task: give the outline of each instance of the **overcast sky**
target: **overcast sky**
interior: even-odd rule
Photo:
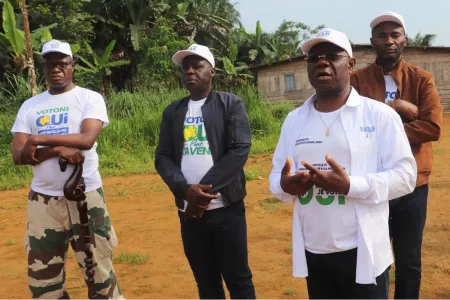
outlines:
[[[377,0],[373,1],[361,0],[312,0],[308,1],[296,0],[236,0],[236,7],[241,15],[241,21],[248,32],[255,32],[256,21],[260,20],[263,31],[270,32],[275,31],[284,19],[292,21],[302,22],[312,27],[323,24],[329,27],[346,33],[351,41],[358,44],[368,44],[370,35],[369,23],[375,17],[385,11],[390,10],[400,14],[404,17],[408,36],[414,36],[418,33],[432,33],[438,35],[431,45],[436,46],[450,46],[450,0]]]

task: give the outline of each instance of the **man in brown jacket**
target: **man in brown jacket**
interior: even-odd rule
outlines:
[[[425,225],[428,193],[428,183],[432,165],[432,142],[439,139],[441,132],[443,110],[432,74],[405,61],[402,57],[402,52],[407,42],[405,26],[402,16],[392,12],[386,12],[374,19],[370,24],[372,31],[371,43],[376,52],[376,62],[354,72],[351,77],[351,84],[361,95],[384,102],[397,111],[404,123],[404,127],[417,163],[418,173],[416,187],[413,193],[389,202],[390,206],[389,224],[395,258],[395,298],[418,299],[421,279],[421,250],[423,231]]]

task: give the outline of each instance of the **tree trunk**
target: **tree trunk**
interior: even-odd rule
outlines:
[[[26,64],[28,68],[29,78],[33,97],[38,94],[36,79],[36,74],[34,64],[33,52],[31,39],[31,35],[29,26],[28,15],[26,5],[26,0],[20,0],[20,4],[22,12],[23,20],[23,25],[25,37],[26,49]]]
[[[197,33],[197,29],[195,26],[194,29],[192,33],[191,34],[191,38],[190,36],[192,42],[195,38]]]

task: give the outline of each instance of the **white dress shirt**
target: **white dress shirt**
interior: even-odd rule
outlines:
[[[417,173],[417,167],[400,117],[392,108],[375,100],[361,96],[352,88],[351,94],[343,108],[340,116],[349,145],[351,161],[349,170],[350,188],[346,197],[354,201],[355,209],[358,225],[358,230],[356,282],[362,284],[376,284],[376,279],[393,261],[388,228],[389,207],[387,201],[411,193],[415,188]],[[281,171],[288,156],[293,160],[291,174],[295,174],[301,163],[294,160],[296,140],[303,128],[308,115],[313,108],[315,98],[314,94],[300,107],[289,113],[283,124],[279,141],[273,157],[273,168],[270,175],[270,190],[277,198],[284,202],[294,201],[293,226],[293,277],[308,277],[308,271],[299,212],[300,208],[298,197],[285,193],[280,186]]]

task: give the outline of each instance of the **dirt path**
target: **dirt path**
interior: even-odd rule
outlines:
[[[193,277],[183,252],[179,229],[179,222],[172,195],[157,175],[145,175],[104,179],[105,193],[113,223],[119,238],[119,245],[114,254],[120,284],[127,298],[198,298]],[[246,199],[249,241],[249,256],[258,298],[307,298],[307,293],[304,279],[296,279],[291,276],[291,238],[292,206],[273,202],[269,193],[267,175],[271,168],[270,154],[249,159],[248,167],[263,171],[263,178],[248,182],[248,195]],[[423,280],[421,298],[450,298],[450,183],[450,175],[447,171],[450,159],[450,135],[445,133],[443,139],[435,145],[435,160],[429,198],[428,216],[423,247]],[[27,286],[26,259],[23,244],[26,216],[26,197],[28,189],[0,192],[0,283],[0,298],[30,298]],[[72,298],[86,297],[86,292],[72,252],[70,252],[67,268],[67,287]],[[445,115],[445,128],[450,128],[450,115]]]

